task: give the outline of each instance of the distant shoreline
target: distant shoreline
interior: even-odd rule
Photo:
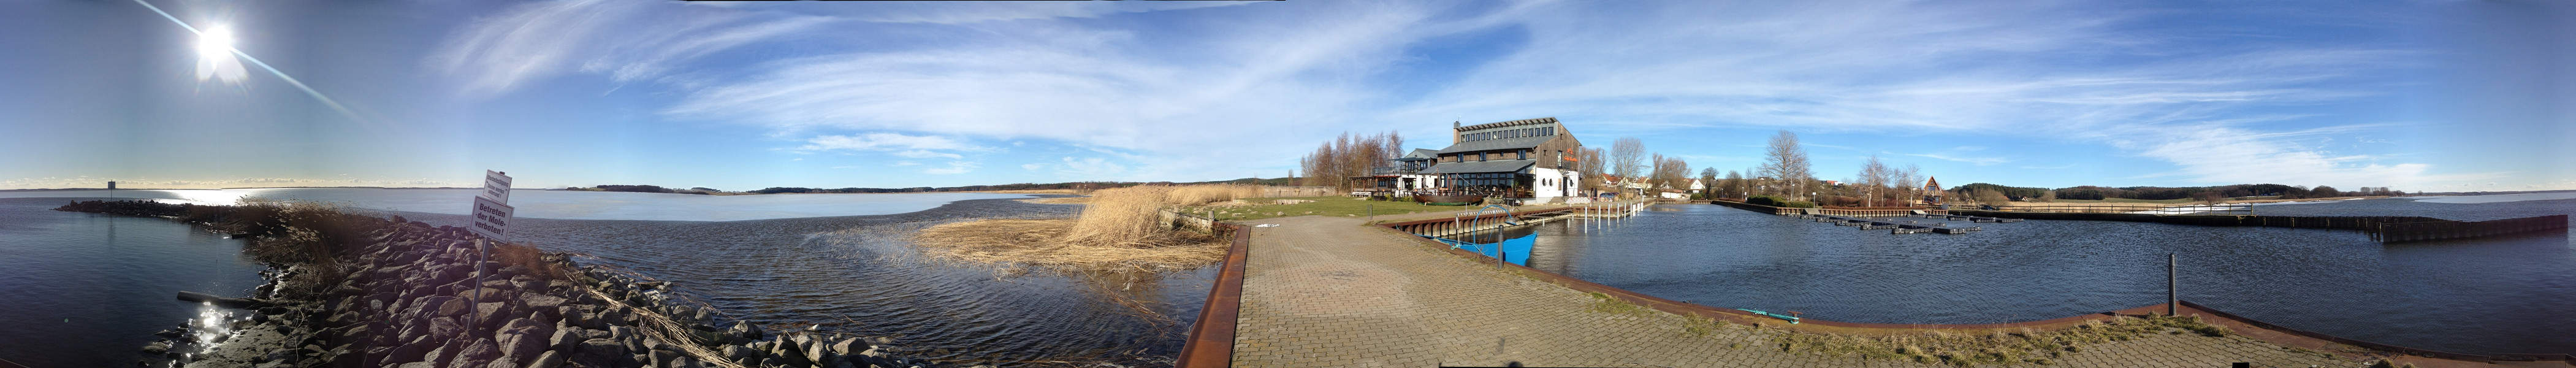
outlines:
[[[762,195],[785,194],[911,194],[934,193],[986,193],[1009,194],[1073,194],[1071,189],[1037,189],[1030,190],[940,191],[900,192],[832,192],[810,193],[761,193],[739,192],[713,192],[704,195]],[[442,189],[471,190],[480,188],[448,187],[383,187],[361,186],[300,186],[298,187],[247,187],[225,188],[116,188],[116,190],[222,190],[245,189],[378,189],[411,190]],[[0,189],[0,192],[82,191],[107,190],[109,188],[34,188],[30,189]],[[553,188],[513,188],[513,190],[528,190],[586,192],[619,192],[617,191]],[[624,192],[630,193],[699,195],[691,193]]]

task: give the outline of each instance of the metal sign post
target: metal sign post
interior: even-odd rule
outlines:
[[[500,172],[487,170],[483,190],[474,199],[469,213],[473,223],[467,229],[481,236],[474,241],[478,255],[474,267],[474,278],[472,302],[479,308],[485,265],[488,261],[488,241],[501,239],[515,210],[506,204],[511,178]],[[467,317],[469,326],[478,325],[473,314],[470,310]]]

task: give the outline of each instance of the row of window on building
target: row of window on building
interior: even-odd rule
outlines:
[[[1520,129],[1490,132],[1467,134],[1462,141],[1478,141],[1482,140],[1554,135],[1554,129],[1550,128],[1530,128],[1526,129]]]

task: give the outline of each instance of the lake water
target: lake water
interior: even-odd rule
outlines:
[[[200,311],[199,305],[177,301],[174,294],[182,290],[228,295],[247,295],[263,281],[258,272],[265,267],[240,255],[241,242],[170,220],[50,211],[64,202],[58,199],[0,198],[0,358],[32,367],[93,367],[132,366],[142,345],[156,339],[152,332],[179,326]]]
[[[1001,198],[1029,198],[1020,194],[974,193],[836,194],[795,194],[723,196],[686,194],[536,190],[512,190],[508,203],[520,218],[624,220],[725,221],[811,217],[894,214],[925,210],[959,200]],[[113,194],[126,198],[148,198],[174,203],[230,205],[246,197],[339,203],[345,206],[376,210],[464,215],[479,189],[288,188],[206,190],[118,190]],[[76,191],[44,191],[0,192],[0,197],[108,197],[108,190],[80,190]]]
[[[1069,216],[1076,206],[1021,203],[1027,195],[966,193],[708,196],[668,194],[520,190],[511,195],[520,216],[508,237],[549,250],[584,253],[581,262],[609,265],[672,282],[682,296],[720,308],[724,322],[743,320],[761,324],[813,324],[825,331],[893,337],[908,355],[952,360],[1170,365],[1210,286],[1215,268],[1168,274],[1012,274],[981,266],[955,265],[926,260],[904,237],[930,225],[976,218]],[[0,272],[0,326],[0,358],[40,367],[128,365],[153,331],[181,324],[197,310],[171,298],[178,289],[242,296],[258,285],[260,266],[240,259],[238,242],[173,221],[50,211],[72,197],[105,195],[104,191],[1,192],[0,202],[0,268],[29,271]],[[117,191],[117,196],[224,205],[244,196],[329,201],[439,225],[462,225],[471,190],[300,188],[239,190]]]
[[[2410,347],[2473,353],[2576,353],[2576,242],[2563,232],[2452,241],[2381,244],[2356,231],[2257,227],[2206,227],[2133,222],[2036,220],[2013,223],[1950,223],[1986,229],[1968,234],[1890,234],[1711,205],[1663,205],[1617,225],[1588,230],[1579,223],[1550,223],[1527,230],[1540,235],[1530,263],[1536,268],[1659,297],[1716,307],[1798,312],[1822,320],[1885,323],[1989,323],[2040,320],[2164,303],[2167,253],[2179,254],[2181,298],[2246,317],[2332,335]],[[2257,215],[2406,215],[2473,220],[2576,213],[2576,199],[2494,201],[2444,196],[2447,200],[2381,199],[2257,206]]]

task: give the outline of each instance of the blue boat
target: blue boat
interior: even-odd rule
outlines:
[[[1444,243],[1452,245],[1454,249],[1462,249],[1480,253],[1489,257],[1494,257],[1497,250],[1503,251],[1505,260],[1513,264],[1527,266],[1529,255],[1535,243],[1536,234],[1530,234],[1521,237],[1504,240],[1499,243],[1473,243],[1442,238],[1432,238]]]
[[[1792,324],[1798,324],[1801,318],[1796,316],[1778,314],[1766,311],[1738,308],[1737,310],[1754,313],[1754,314],[1776,318],[1788,321]]]

